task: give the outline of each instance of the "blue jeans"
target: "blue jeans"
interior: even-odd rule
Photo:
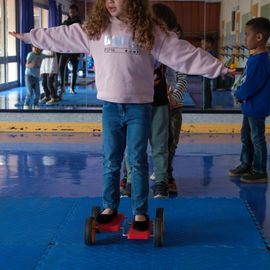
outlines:
[[[169,113],[169,139],[168,146],[169,150],[168,157],[168,180],[172,180],[173,178],[173,160],[178,144],[180,136],[180,133],[182,125],[182,109],[180,106],[179,108],[175,108],[170,110]]]
[[[267,159],[267,147],[265,137],[265,118],[259,118],[249,117],[244,115],[243,120],[241,131],[241,135],[242,147],[240,159],[241,163],[243,166],[252,168],[255,171],[261,173],[266,173]]]
[[[168,167],[168,150],[169,128],[169,109],[168,105],[163,105],[161,106],[153,106],[152,113],[152,119],[151,128],[150,141],[152,152],[152,156],[154,168],[155,178],[155,185],[162,185],[167,187],[168,183],[168,175],[167,171]]]
[[[30,75],[26,75],[25,77],[25,81],[27,92],[25,101],[24,105],[29,106],[31,105],[31,100],[34,95],[33,105],[36,106],[37,106],[39,101],[40,95],[40,91],[39,78]]]
[[[103,208],[117,209],[120,202],[120,189],[119,185],[121,165],[123,159],[126,146],[127,146],[127,153],[128,163],[130,167],[130,172],[132,188],[132,194],[131,198],[132,206],[132,211],[134,215],[147,214],[148,206],[148,194],[149,190],[148,177],[147,145],[150,132],[151,114],[152,104],[121,104],[108,102],[104,102],[102,118],[103,130],[102,134],[103,140]]]

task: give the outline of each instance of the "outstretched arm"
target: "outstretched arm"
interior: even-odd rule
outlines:
[[[21,33],[13,32],[9,32],[10,35],[18,39],[23,40],[23,34]]]
[[[160,62],[170,67],[175,70],[180,72],[184,74],[193,75],[201,75],[210,78],[215,78],[219,76],[224,76],[228,74],[233,74],[234,70],[229,69],[224,66],[223,63],[216,58],[212,56],[207,52],[200,48],[196,48],[190,43],[184,40],[180,40],[175,34],[171,33],[167,35],[160,30],[159,30],[155,39],[155,43],[154,47],[152,51],[153,56]]]
[[[62,25],[62,26],[48,28],[46,29],[40,28],[31,30],[30,33],[22,33],[10,32],[10,36],[11,35],[27,43],[31,43],[36,47],[41,49],[45,49],[56,52],[63,53],[85,53],[90,54],[90,41],[86,33],[82,28],[80,24],[75,23],[69,26]]]
[[[183,105],[184,95],[185,89],[186,91],[187,82],[186,75],[178,72],[174,72],[173,70],[176,81],[176,83],[174,89],[171,88],[171,86],[170,86],[170,90],[168,94],[168,97],[170,104],[171,109],[179,105]]]

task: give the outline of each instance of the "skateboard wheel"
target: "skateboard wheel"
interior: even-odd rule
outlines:
[[[162,226],[162,233],[164,233],[164,208],[157,208],[156,211],[156,218],[159,218],[161,220]]]
[[[89,217],[85,219],[84,228],[84,241],[86,245],[91,245],[95,243],[96,229],[96,222],[94,217]]]
[[[155,247],[159,247],[163,246],[163,231],[162,220],[160,218],[156,218],[154,222],[154,245]]]

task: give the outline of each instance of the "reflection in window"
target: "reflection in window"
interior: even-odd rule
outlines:
[[[18,76],[17,63],[15,62],[11,63],[8,63],[8,67],[7,71],[8,75],[8,82],[12,82],[17,80]]]
[[[44,155],[42,158],[42,164],[45,166],[54,166],[56,163],[56,158],[54,156]]]
[[[0,59],[1,63],[0,70],[0,84],[4,85],[10,82],[16,82],[18,79],[18,69],[17,71],[18,66],[16,56],[17,55],[16,48],[16,41],[13,37],[8,34],[9,31],[16,31],[16,0],[0,0]]]
[[[40,7],[34,6],[34,28],[47,28],[48,26],[48,9],[45,9]]]
[[[5,83],[5,66],[6,65],[2,64],[0,66],[0,81],[1,85],[3,83]]]
[[[6,165],[6,160],[4,155],[0,155],[0,166],[2,166]]]
[[[42,26],[40,27],[47,28],[48,26],[48,15],[49,17],[48,10],[46,9],[41,9],[42,17]]]
[[[0,0],[0,56],[4,56],[4,13],[3,2],[4,1]]]
[[[6,40],[7,56],[12,56],[16,55],[16,39],[15,39],[7,33],[10,31],[14,31],[16,28],[16,13],[14,12],[15,8],[15,0],[6,0],[6,24],[5,28],[6,34]],[[17,77],[13,80],[13,81],[17,80]]]

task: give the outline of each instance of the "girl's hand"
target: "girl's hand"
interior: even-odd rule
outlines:
[[[232,77],[232,78],[235,77],[236,71],[236,69],[233,69],[229,68],[228,71],[227,76]]]
[[[18,39],[22,40],[23,39],[23,35],[21,33],[13,32],[9,32],[10,35]]]

